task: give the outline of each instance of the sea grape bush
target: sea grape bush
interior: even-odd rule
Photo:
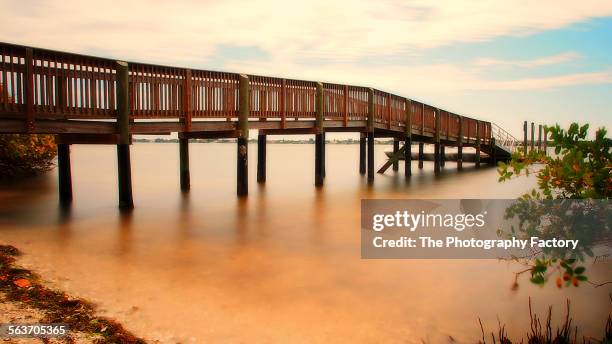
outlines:
[[[0,180],[9,180],[14,178],[34,175],[50,170],[54,165],[54,160],[57,151],[55,142],[53,136],[47,135],[0,134]],[[1,83],[0,86],[0,97],[7,96],[4,91]]]
[[[523,273],[530,272],[530,282],[541,286],[554,277],[558,288],[572,285],[577,287],[581,282],[587,282],[588,278],[585,274],[586,268],[580,265],[586,258],[594,256],[593,248],[602,243],[610,243],[612,236],[610,225],[612,218],[612,213],[609,201],[612,195],[612,162],[611,141],[605,128],[601,128],[596,131],[594,139],[587,139],[589,126],[573,123],[566,131],[558,125],[545,128],[545,133],[550,140],[550,146],[554,148],[554,154],[547,154],[543,151],[535,150],[528,152],[520,150],[514,153],[507,164],[502,162],[498,164],[499,181],[503,182],[513,178],[535,174],[537,181],[537,188],[522,196],[506,210],[505,218],[516,219],[517,225],[505,230],[500,230],[500,235],[524,237],[537,236],[543,238],[561,237],[565,239],[580,239],[580,245],[577,250],[557,249],[544,249],[528,257],[515,257],[517,261],[526,264],[528,268],[516,274],[513,287],[518,288],[517,278]]]

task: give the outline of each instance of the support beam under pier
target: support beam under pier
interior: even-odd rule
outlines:
[[[130,147],[129,144],[117,144],[118,177],[119,193],[119,207],[122,209],[132,209],[134,205],[133,202],[132,188],[131,169]]]
[[[440,165],[441,161],[440,152],[441,151],[440,146],[440,140],[441,118],[441,114],[439,109],[436,109],[435,116],[435,123],[434,146],[434,173],[440,173]]]
[[[134,207],[132,189],[130,149],[130,134],[129,130],[130,122],[129,116],[130,108],[128,73],[128,62],[117,61],[116,65],[117,119],[117,123],[119,135],[119,142],[117,145],[117,154],[118,176],[119,207],[124,210],[130,210]]]
[[[324,166],[323,168],[324,162],[324,136],[321,132],[320,134],[316,134],[315,139],[315,186],[322,186],[324,178]]]
[[[266,139],[267,139],[266,135],[260,134],[258,136],[258,144],[257,167],[257,183],[265,183],[266,179]]]
[[[316,130],[315,139],[315,186],[319,187],[323,185],[325,174],[325,136],[323,127],[324,123],[324,92],[322,83],[317,83],[316,88],[315,110],[316,114],[315,126]]]
[[[58,156],[58,166],[59,188],[59,195],[60,205],[65,206],[71,204],[73,199],[72,188],[71,172],[70,153],[70,146],[67,144],[57,144]]]
[[[459,131],[458,140],[457,145],[458,143],[457,150],[457,168],[458,170],[462,170],[463,157],[463,119],[464,118],[460,117],[459,124]]]
[[[374,91],[371,87],[368,90],[368,104],[367,127],[367,180],[370,185],[374,182],[375,169],[374,171],[374,118],[375,114],[374,109]]]
[[[363,175],[364,174],[366,173],[366,134],[364,133],[360,133],[359,148],[359,173]]]
[[[182,191],[188,191],[190,188],[190,175],[189,152],[189,142],[187,138],[179,138],[179,151],[180,173],[180,186]]]
[[[399,149],[399,139],[395,138],[393,140],[393,154],[395,155],[398,153]],[[392,167],[393,171],[399,171],[399,162],[397,159],[395,162],[394,160]]]
[[[419,142],[418,155],[418,167],[419,169],[423,169],[424,163],[424,144],[423,142]]]
[[[248,138],[249,134],[248,125],[248,120],[250,111],[249,96],[249,81],[248,76],[240,74],[239,79],[239,113],[238,124],[237,153],[237,179],[236,183],[238,196],[248,196]]]

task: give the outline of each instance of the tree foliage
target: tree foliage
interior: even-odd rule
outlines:
[[[9,179],[35,175],[50,170],[54,165],[54,159],[56,155],[56,147],[53,136],[49,135],[33,135],[10,134],[6,135],[0,135],[0,179]]]
[[[587,256],[594,257],[593,246],[610,241],[612,213],[609,200],[612,196],[612,163],[611,140],[606,137],[607,132],[605,128],[601,128],[596,131],[594,140],[587,139],[589,126],[573,123],[566,132],[558,125],[545,129],[555,153],[550,156],[543,151],[534,150],[527,152],[520,150],[514,153],[509,164],[500,163],[498,169],[500,182],[521,176],[527,176],[535,173],[538,187],[522,196],[506,210],[506,219],[518,219],[518,225],[505,232],[508,236],[573,239],[578,239],[580,243],[576,250],[554,248],[544,249],[530,257],[526,257],[528,268],[518,273],[516,277],[525,272],[531,273],[530,282],[542,286],[552,277],[556,277],[556,284],[559,288],[572,285],[576,286],[589,279],[585,274],[586,268],[579,265]],[[515,287],[519,286],[515,278]]]
[[[5,180],[20,177],[35,175],[50,170],[54,165],[54,159],[56,155],[56,147],[53,136],[49,135],[4,134],[0,136],[0,178]],[[2,84],[0,84],[0,95],[4,94]]]

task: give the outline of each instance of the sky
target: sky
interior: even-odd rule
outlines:
[[[456,113],[492,121],[520,138],[523,119],[547,125],[558,123],[565,126],[574,121],[612,129],[612,1],[547,1],[490,1],[474,0],[402,1],[390,0],[368,1],[284,1],[276,0],[254,1],[219,0],[205,1],[95,1],[0,0],[0,41],[141,62],[350,84],[372,87],[424,102]]]

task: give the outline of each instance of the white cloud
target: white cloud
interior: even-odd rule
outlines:
[[[612,15],[612,3],[608,1],[504,1],[421,1],[355,1],[351,0],[290,2],[278,0],[246,1],[227,0],[223,1],[105,1],[85,3],[75,0],[29,2],[1,1],[0,22],[0,40],[77,51],[103,51],[111,55],[149,61],[172,63],[180,62],[194,64],[205,60],[219,44],[255,46],[273,55],[282,63],[290,63],[300,58],[321,58],[330,57],[346,60],[366,56],[387,55],[434,47],[456,42],[487,40],[500,35],[516,35],[561,27],[593,17]]]
[[[273,0],[248,1],[226,0],[197,1],[135,0],[111,0],[86,3],[80,0],[44,1],[24,1],[0,0],[0,41],[16,43],[146,62],[207,69],[220,46],[253,47],[266,55],[264,59],[224,59],[218,68],[233,71],[355,84],[375,87],[443,106],[451,99],[461,99],[455,102],[464,109],[448,109],[459,112],[463,110],[478,112],[480,95],[465,93],[495,90],[518,91],[559,88],[583,84],[612,84],[612,70],[507,80],[491,80],[484,77],[485,67],[513,66],[529,68],[571,62],[581,56],[572,52],[530,60],[481,59],[465,66],[434,62],[426,66],[410,66],[398,62],[369,64],[359,63],[358,59],[418,54],[428,49],[456,43],[486,41],[505,35],[525,35],[558,28],[593,18],[612,16],[612,2],[596,0],[491,1],[487,0],[387,1],[325,0],[295,1]],[[494,110],[501,114],[506,106],[495,106]]]
[[[581,55],[575,52],[565,52],[565,53],[528,60],[507,60],[491,58],[480,58],[474,61],[474,65],[482,67],[501,66],[507,66],[531,68],[549,65],[560,64],[574,61],[582,57]]]

